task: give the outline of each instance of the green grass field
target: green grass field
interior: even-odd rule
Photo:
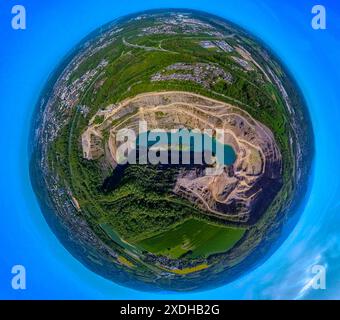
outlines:
[[[155,254],[167,256],[170,258],[176,259],[186,254],[192,258],[207,257],[212,254],[225,252],[236,244],[236,242],[240,240],[246,229],[238,228],[233,228],[214,225],[207,222],[195,219],[189,219],[174,228],[159,235],[137,242],[136,245],[143,249]]]

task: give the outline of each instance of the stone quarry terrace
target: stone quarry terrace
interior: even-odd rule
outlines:
[[[246,112],[232,105],[195,94],[183,92],[154,92],[139,95],[131,99],[125,100],[116,105],[112,105],[101,111],[90,120],[89,125],[82,136],[83,157],[89,160],[95,160],[104,156],[114,169],[119,163],[117,152],[123,142],[119,142],[117,136],[120,130],[133,130],[138,137],[140,120],[148,123],[148,130],[162,130],[167,131],[186,128],[191,129],[210,130],[214,133],[218,130],[223,132],[223,140],[217,139],[220,143],[229,147],[236,155],[235,160],[228,163],[214,162],[219,170],[212,173],[208,170],[202,170],[198,171],[193,168],[187,168],[179,174],[173,192],[178,195],[189,200],[204,210],[209,214],[232,221],[245,222],[257,219],[276,194],[281,186],[282,163],[280,151],[270,130],[254,119]],[[100,113],[102,122],[94,121]]]

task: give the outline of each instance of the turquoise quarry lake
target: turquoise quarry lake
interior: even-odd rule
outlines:
[[[225,165],[232,165],[235,161],[237,156],[232,146],[222,143],[212,136],[205,133],[183,129],[179,130],[175,130],[171,132],[151,131],[140,134],[137,139],[136,146],[143,147],[146,149],[150,149],[157,145],[162,147],[166,152],[170,151],[174,152],[182,153],[181,159],[185,158],[185,153],[189,157],[190,155],[195,155],[198,157],[192,156],[190,158],[190,163],[197,159],[201,159],[201,163],[204,163],[204,160],[210,159],[211,156],[215,157],[217,163]]]

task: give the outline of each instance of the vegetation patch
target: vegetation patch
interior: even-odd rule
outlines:
[[[163,255],[173,259],[177,259],[184,255],[188,258],[205,258],[213,254],[224,252],[233,247],[242,237],[245,231],[243,228],[233,228],[216,225],[200,220],[194,219],[190,219],[176,226],[170,230],[150,238],[137,242],[136,245],[152,253],[159,255]]]

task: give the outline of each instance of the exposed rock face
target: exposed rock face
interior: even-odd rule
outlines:
[[[104,117],[102,123],[94,124],[94,117],[82,136],[83,155],[87,160],[96,159],[104,154],[114,169],[117,164],[116,151],[119,146],[116,140],[117,131],[124,128],[133,129],[138,136],[139,121],[143,120],[147,122],[148,130],[158,129],[169,130],[183,128],[204,130],[209,128],[215,133],[218,128],[223,132],[222,143],[232,146],[237,156],[236,161],[231,165],[216,164],[212,167],[198,168],[182,168],[177,178],[173,192],[193,202],[207,213],[223,219],[242,222],[253,222],[257,220],[270,204],[282,185],[282,163],[280,151],[270,130],[262,124],[255,120],[247,113],[232,105],[195,94],[183,92],[154,92],[140,95],[117,104],[97,113]]]

